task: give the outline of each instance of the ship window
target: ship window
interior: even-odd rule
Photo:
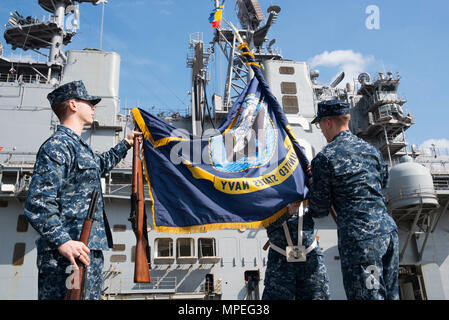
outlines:
[[[24,243],[16,243],[14,247],[13,258],[13,262],[11,263],[15,266],[18,266],[23,265],[24,261],[25,252],[26,244]]]
[[[173,240],[169,238],[159,238],[155,240],[156,247],[157,257],[173,257]]]
[[[216,243],[214,238],[199,238],[198,241],[198,248],[199,258],[206,257],[215,257],[216,255]]]
[[[126,245],[124,244],[114,244],[113,249],[113,251],[125,251]]]
[[[244,277],[245,281],[260,281],[260,271],[258,270],[248,270],[244,272]]]
[[[177,257],[190,257],[194,256],[194,239],[190,238],[178,238],[177,241]]]
[[[17,232],[27,232],[28,228],[28,221],[25,215],[19,215],[18,217],[17,228]]]
[[[279,73],[281,74],[285,74],[292,75],[296,72],[295,71],[294,67],[286,67],[284,66],[279,68]]]
[[[8,207],[8,201],[0,201],[0,208],[4,208]]]
[[[214,291],[214,275],[212,274],[206,274],[205,279],[205,294],[212,294]]]
[[[110,260],[110,262],[115,262],[117,263],[126,262],[126,255],[111,255]]]
[[[113,226],[113,231],[116,232],[125,232],[126,230],[126,225],[121,225],[117,224]]]
[[[299,108],[297,96],[283,96],[282,98],[282,102],[285,114],[296,114],[299,112]]]
[[[281,93],[284,94],[297,94],[296,82],[281,82]]]

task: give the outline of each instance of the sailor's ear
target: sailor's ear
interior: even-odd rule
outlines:
[[[78,107],[77,109],[76,100],[74,99],[69,99],[67,105],[69,110],[73,112],[77,111]]]

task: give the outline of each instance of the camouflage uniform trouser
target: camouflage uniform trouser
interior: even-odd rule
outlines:
[[[63,300],[66,294],[67,286],[70,282],[71,265],[69,260],[63,256],[56,250],[50,250],[37,255],[37,265],[39,273],[38,278],[38,300]],[[102,284],[103,254],[101,250],[91,250],[89,255],[90,263],[87,269],[87,273],[85,290],[85,300],[98,300],[101,298]]]
[[[398,237],[397,230],[376,238],[339,246],[344,286],[348,300],[399,300],[398,279],[399,258]]]
[[[323,255],[321,249],[318,245],[313,251],[308,254],[306,262],[287,262],[286,257],[270,248],[268,255],[268,260],[264,283],[265,288],[262,296],[262,300],[328,300],[330,296],[329,291],[329,281]]]

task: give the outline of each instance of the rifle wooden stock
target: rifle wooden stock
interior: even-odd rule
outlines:
[[[142,164],[140,157],[140,147],[137,136],[135,136],[133,146],[133,167],[132,172],[133,176],[132,187],[132,195],[133,193],[132,201],[135,201],[134,207],[136,211],[135,214],[135,226],[134,231],[136,238],[135,266],[134,273],[134,283],[149,283],[151,280],[148,263],[147,250],[148,243],[144,235],[145,230],[144,230],[144,203],[145,199],[144,196]]]
[[[82,295],[85,284],[87,273],[86,266],[80,261],[77,258],[76,261],[78,268],[78,272],[72,271],[73,280],[71,282],[72,288],[68,288],[65,296],[65,300],[81,300],[85,298]],[[80,236],[79,241],[83,243],[87,246],[89,241],[90,236],[93,222],[93,217],[97,207],[98,193],[96,189],[93,190],[91,201],[86,218],[85,218]]]

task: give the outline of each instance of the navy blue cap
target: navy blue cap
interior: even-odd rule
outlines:
[[[47,95],[47,99],[48,99],[52,108],[62,102],[72,99],[76,99],[88,101],[92,103],[92,105],[96,105],[101,101],[101,97],[93,96],[89,95],[83,83],[80,79],[79,81],[74,81],[63,85],[57,88],[51,92]]]
[[[329,100],[318,103],[318,112],[316,116],[312,121],[311,123],[313,124],[319,122],[322,118],[330,116],[336,116],[350,113],[350,107],[349,103],[339,100],[333,99],[335,100]]]

